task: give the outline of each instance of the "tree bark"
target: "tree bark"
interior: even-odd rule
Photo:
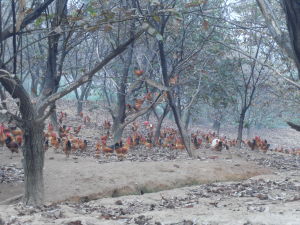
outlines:
[[[161,128],[163,121],[168,113],[170,109],[168,104],[164,109],[163,113],[160,117],[156,126],[156,128],[154,136],[154,142],[156,145],[158,140],[159,140]]]
[[[23,162],[25,182],[25,190],[24,201],[26,205],[34,205],[34,206],[43,204],[44,198],[44,183],[43,174],[44,160],[43,137],[43,133],[44,123],[37,123],[34,121],[28,121],[25,127],[25,131],[24,138],[25,141],[23,149],[23,155],[24,157]]]
[[[180,117],[179,114],[178,110],[174,102],[174,100],[170,92],[171,91],[166,91],[169,104],[174,116],[175,122],[177,126],[184,145],[186,149],[189,156],[191,157],[193,156],[193,152],[191,151],[190,142],[190,138],[187,130],[185,129]],[[162,72],[164,85],[169,88],[169,80],[168,76],[167,65],[164,48],[164,44],[163,41],[158,41],[160,59]]]
[[[237,140],[238,142],[238,147],[241,148],[242,139],[243,133],[244,120],[245,120],[246,111],[247,110],[243,109],[240,115],[239,121],[238,132]]]

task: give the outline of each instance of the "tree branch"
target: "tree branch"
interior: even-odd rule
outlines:
[[[83,84],[91,80],[94,75],[113,59],[120,54],[125,51],[130,44],[144,33],[144,31],[140,31],[135,35],[123,44],[118,47],[114,50],[105,58],[100,62],[91,70],[85,74],[76,81],[72,83],[67,87],[61,91],[53,94],[51,95],[42,102],[41,102],[39,107],[39,111],[43,111],[44,110],[52,103],[66,95]]]
[[[20,30],[24,28],[29,24],[39,17],[41,14],[54,0],[45,0],[42,4],[34,9],[33,12],[27,15],[22,22],[20,26]],[[0,37],[0,41],[6,40],[8,38],[12,36],[13,36],[13,26],[8,27],[10,28],[5,29],[2,33]]]

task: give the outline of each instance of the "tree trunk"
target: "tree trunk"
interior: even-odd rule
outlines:
[[[250,126],[248,127],[247,128],[247,138],[250,139],[251,134],[251,130]]]
[[[184,110],[182,113],[182,119],[184,126],[185,130],[188,130],[189,125],[190,121],[190,110]]]
[[[245,109],[243,109],[240,115],[238,130],[238,135],[237,139],[238,143],[238,147],[241,148],[241,146],[243,131],[244,121],[246,112]]]
[[[5,101],[6,99],[5,90],[2,89],[2,87],[0,87],[0,97],[2,105],[4,109],[7,109],[7,105]]]
[[[120,141],[122,137],[123,133],[125,127],[123,126],[121,125],[123,124],[119,124],[119,126],[115,128],[114,132],[113,133],[113,142],[114,144]]]
[[[157,124],[154,136],[154,143],[157,144],[157,142],[159,139],[161,128],[162,124],[164,119],[168,113],[170,109],[168,105],[167,105],[164,110],[163,113],[159,119]]]
[[[217,136],[219,136],[221,123],[219,122],[221,121],[215,120],[213,124],[213,129],[217,132]]]
[[[82,112],[83,108],[83,102],[80,98],[77,102],[77,113],[78,115]]]
[[[57,131],[59,129],[59,125],[57,117],[56,109],[54,109],[54,110],[50,117],[51,123]]]
[[[25,188],[24,203],[27,205],[34,205],[32,206],[42,205],[44,201],[44,185],[43,174],[44,160],[43,137],[43,132],[44,124],[42,123],[28,122],[25,129],[24,139],[25,141],[23,148],[23,155],[24,157],[23,162],[25,182]]]
[[[190,142],[190,138],[187,130],[185,129],[183,124],[179,115],[178,109],[175,104],[173,96],[172,96],[170,91],[166,91],[169,104],[174,116],[174,118],[184,145],[186,149],[189,156],[193,158],[193,152],[191,151]],[[166,87],[169,87],[169,81],[167,67],[167,63],[165,55],[164,46],[164,42],[162,41],[158,41],[159,53],[160,57],[160,61],[163,78],[163,82]]]

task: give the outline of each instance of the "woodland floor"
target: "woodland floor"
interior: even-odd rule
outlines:
[[[288,224],[300,225],[300,157],[270,151],[265,154],[247,149],[233,149],[216,152],[205,148],[196,150],[196,159],[189,159],[185,152],[167,150],[158,148],[148,149],[142,147],[134,148],[122,162],[115,156],[106,157],[101,155],[99,159],[94,158],[94,149],[95,143],[104,132],[100,126],[105,118],[110,118],[104,113],[95,110],[87,113],[92,119],[92,123],[83,128],[79,136],[89,140],[87,152],[74,154],[68,159],[61,153],[55,153],[51,148],[46,152],[45,161],[45,185],[46,205],[39,209],[24,207],[21,203],[17,203],[23,192],[23,172],[21,168],[21,154],[15,156],[10,160],[10,152],[5,148],[0,150],[0,205],[0,224],[26,224],[30,225],[55,224],[83,225],[102,224],[174,224],[183,225],[198,224],[215,225],[220,224],[237,225]],[[300,146],[300,137],[298,133],[290,129],[265,129],[251,132],[255,135],[259,135],[263,138],[267,138],[271,144],[271,148],[282,146],[286,148]],[[67,125],[78,126],[82,120],[74,114],[75,109],[72,104],[64,102],[64,106],[69,104]],[[230,129],[221,131],[228,136],[234,136]],[[200,130],[205,131],[205,127],[201,126]],[[167,120],[165,126],[171,126]]]

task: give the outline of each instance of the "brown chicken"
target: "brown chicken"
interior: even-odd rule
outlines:
[[[88,142],[86,141],[88,140],[82,140],[84,141],[80,140],[79,141],[79,148],[81,151],[85,151],[87,147]]]
[[[141,110],[141,108],[144,102],[144,99],[137,99],[136,98],[135,103],[134,107],[133,107],[135,111],[137,111]]]

